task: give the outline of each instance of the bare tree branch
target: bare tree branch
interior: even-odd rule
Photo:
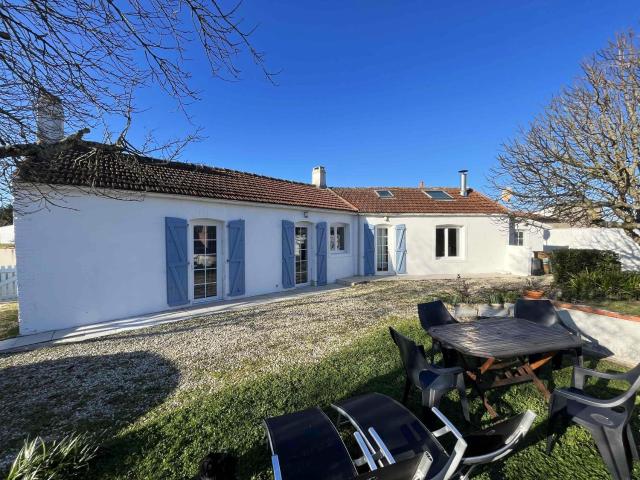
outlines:
[[[242,75],[236,61],[242,53],[248,55],[272,84],[276,74],[266,67],[264,55],[255,48],[250,40],[253,29],[242,27],[243,21],[238,15],[240,3],[224,6],[221,0],[50,0],[45,1],[0,0],[0,158],[5,165],[0,165],[0,202],[8,195],[11,176],[20,155],[43,154],[50,148],[63,149],[82,139],[83,132],[78,138],[66,137],[57,148],[37,145],[34,106],[37,96],[43,92],[61,99],[68,129],[78,133],[110,124],[108,119],[119,118],[126,124],[114,142],[124,151],[135,151],[127,139],[133,120],[140,107],[135,101],[135,91],[154,85],[159,86],[188,118],[188,104],[198,99],[198,92],[192,87],[187,50],[191,53],[199,51],[206,60],[213,78],[236,80]],[[165,154],[174,159],[186,143],[201,137],[200,129],[196,127],[193,133],[180,140],[148,142],[156,154]],[[105,140],[112,137],[111,131],[105,130]]]
[[[519,136],[504,145],[504,151],[498,157],[498,167],[492,170],[490,180],[498,196],[507,189],[512,209],[527,214],[547,214],[570,224],[622,228],[631,238],[640,244],[640,39],[632,32],[618,36],[609,45],[582,64],[582,74],[575,84],[564,89],[531,124],[528,129],[521,131]]]

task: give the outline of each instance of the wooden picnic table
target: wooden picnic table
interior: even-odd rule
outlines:
[[[524,319],[509,317],[497,317],[495,318],[435,326],[427,330],[430,336],[441,343],[444,348],[455,350],[473,386],[480,395],[487,410],[492,417],[498,416],[486,397],[486,392],[492,389],[530,381],[534,384],[547,400],[551,393],[534,372],[552,359],[558,351],[574,351],[580,363],[582,358],[582,341],[578,336],[559,326],[548,327]],[[473,358],[481,360],[473,362]]]

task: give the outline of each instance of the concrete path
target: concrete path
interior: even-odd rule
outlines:
[[[82,341],[127,331],[180,321],[200,316],[206,316],[246,308],[253,306],[319,294],[338,289],[345,288],[344,284],[333,284],[320,287],[306,287],[297,289],[293,292],[289,291],[252,297],[238,300],[231,300],[189,307],[187,308],[131,317],[123,319],[57,330],[48,331],[30,335],[24,335],[0,341],[0,352],[4,352],[19,349],[21,350],[38,347],[48,344],[53,344]]]
[[[454,280],[458,278],[458,275],[454,274],[435,274],[431,275],[387,275],[365,276],[355,276],[338,279],[337,282],[343,285],[350,286],[377,281],[430,280]],[[523,278],[509,274],[481,274],[466,274],[461,278],[468,279],[480,279],[484,278],[499,279],[512,279]]]

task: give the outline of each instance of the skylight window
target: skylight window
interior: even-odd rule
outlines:
[[[446,192],[442,190],[427,190],[423,192],[430,198],[437,200],[452,200],[452,197]]]
[[[392,192],[388,190],[375,190],[375,191],[379,198],[393,198],[393,196],[394,196]]]

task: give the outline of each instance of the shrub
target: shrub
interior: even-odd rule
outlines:
[[[598,270],[592,271],[587,269],[571,275],[563,288],[563,297],[570,300],[611,299],[617,300],[624,299],[636,299],[640,298],[640,273],[634,272],[625,272],[613,270]]]
[[[40,437],[26,441],[19,452],[10,469],[7,480],[47,480],[84,478],[90,461],[95,457],[98,447],[91,436],[84,434],[72,434],[64,437],[60,440],[47,443]]]
[[[620,272],[621,266],[618,254],[611,251],[587,249],[568,249],[564,250],[556,250],[551,253],[551,265],[554,278],[557,284],[564,286],[569,280],[572,275],[576,275],[585,270],[593,272],[608,271]]]

